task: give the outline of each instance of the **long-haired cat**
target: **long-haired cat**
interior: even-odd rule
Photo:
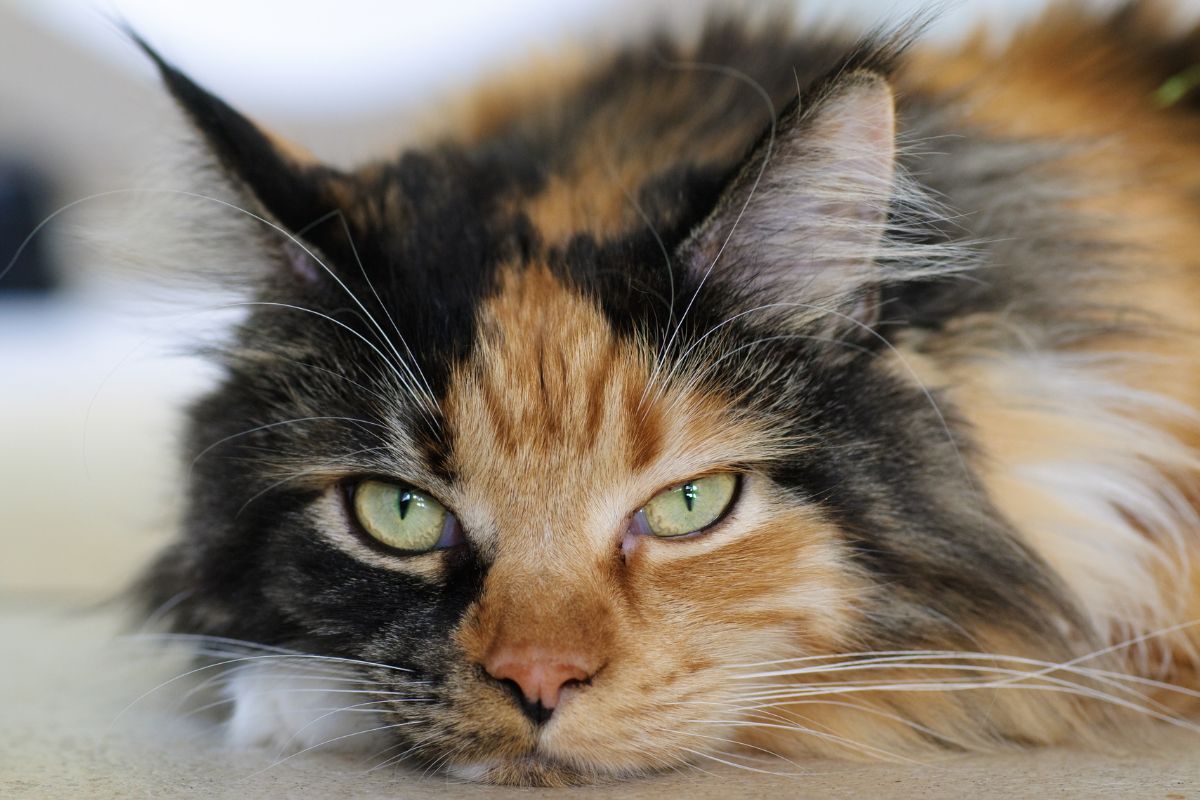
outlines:
[[[1136,5],[1105,17],[1062,6],[993,52],[982,37],[953,52],[919,43],[911,30],[853,40],[720,17],[687,44],[661,36],[580,65],[541,69],[483,92],[427,143],[347,171],[319,163],[211,95],[150,49],[166,83],[256,227],[238,246],[273,269],[248,276],[250,314],[219,354],[220,384],[191,408],[184,529],[140,585],[146,606],[224,667],[234,741],[301,748],[371,738],[376,753],[495,783],[559,784],[633,775],[745,752],[869,757],[1076,740],[1113,728],[1114,715],[1170,720],[1195,693],[1200,583],[1190,565],[1200,556],[1200,88],[1200,35],[1176,32],[1155,9]]]

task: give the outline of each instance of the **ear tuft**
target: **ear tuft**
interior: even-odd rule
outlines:
[[[247,191],[267,215],[293,234],[305,231],[305,239],[327,252],[337,247],[336,240],[326,241],[313,226],[314,221],[328,218],[337,211],[334,187],[345,177],[335,170],[297,156],[298,151],[260,128],[225,102],[204,89],[164,58],[137,33],[127,28],[126,33],[156,65],[167,88],[222,169],[237,186]],[[290,247],[284,247],[285,260],[295,273],[307,279],[318,274],[319,266],[311,263],[312,257],[295,247],[301,257],[294,257]],[[325,226],[325,234],[333,230]]]

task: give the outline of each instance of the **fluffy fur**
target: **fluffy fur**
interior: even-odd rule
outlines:
[[[1158,109],[1154,90],[1200,56],[1195,34],[1176,35],[1144,4],[1105,19],[1063,6],[996,52],[976,41],[953,53],[911,44],[912,31],[852,40],[716,20],[689,46],[658,38],[551,81],[538,75],[490,91],[431,144],[347,172],[316,163],[261,130],[150,51],[218,166],[264,223],[243,242],[276,264],[251,287],[252,312],[217,358],[225,377],[191,412],[189,508],[180,538],[152,568],[140,589],[149,609],[171,601],[169,626],[209,643],[205,654],[273,659],[232,680],[237,739],[307,747],[364,736],[388,736],[385,761],[414,759],[492,783],[568,784],[762,752],[902,757],[916,752],[1092,738],[1117,714],[1166,719],[1195,694],[1198,422],[1200,119],[1193,96]],[[356,532],[345,488],[366,477],[403,481],[434,494],[461,519],[467,543],[421,555],[398,555]],[[664,487],[717,470],[744,476],[733,511],[705,535],[674,541],[627,535],[628,518]],[[592,676],[542,725],[481,667],[499,646],[579,653]],[[314,719],[287,696],[299,666],[319,657],[325,679],[352,682],[344,707],[367,720]]]

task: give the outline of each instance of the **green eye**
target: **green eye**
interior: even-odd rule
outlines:
[[[440,547],[448,547],[460,542],[456,521],[439,502],[424,492],[402,485],[373,480],[369,480],[358,485],[353,498],[354,511],[360,524],[373,538],[390,547],[409,552],[424,552]]]
[[[642,510],[646,525],[652,534],[659,537],[673,537],[693,533],[710,525],[722,516],[733,500],[737,485],[737,476],[728,472],[694,479],[658,494]]]

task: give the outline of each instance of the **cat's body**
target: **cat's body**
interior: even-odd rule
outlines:
[[[1156,108],[1155,90],[1200,58],[1200,44],[1171,36],[1144,9],[1097,21],[1071,10],[1046,17],[997,54],[975,43],[954,54],[900,46],[900,36],[862,45],[719,22],[692,48],[664,42],[487,93],[437,144],[347,174],[298,159],[166,65],[165,78],[227,172],[279,227],[246,245],[275,252],[279,268],[255,289],[257,306],[222,359],[228,377],[193,412],[191,498],[183,535],[146,579],[149,606],[169,603],[172,629],[351,660],[374,728],[408,754],[492,782],[558,782],[650,771],[746,745],[778,753],[901,754],[927,749],[1061,741],[1093,735],[1113,709],[1164,716],[1182,695],[1137,678],[1193,684],[1200,604],[1197,449],[1200,445],[1200,111],[1190,95]],[[263,693],[303,678],[264,659],[235,676],[234,732],[244,740],[317,745],[342,729],[286,722],[297,698]],[[421,552],[401,553],[364,533],[362,495],[400,483],[428,494],[458,520]],[[661,491],[708,478],[735,485],[715,521],[673,541],[643,527]]]

